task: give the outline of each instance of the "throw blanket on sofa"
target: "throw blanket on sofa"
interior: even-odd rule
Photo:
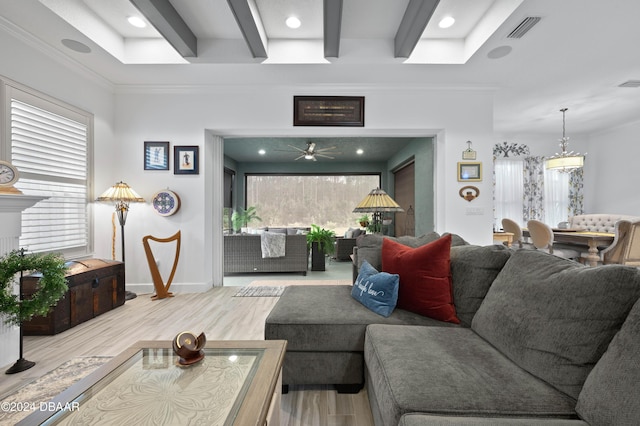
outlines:
[[[262,258],[272,258],[283,257],[285,256],[286,234],[278,233],[263,232],[261,235],[261,244]]]

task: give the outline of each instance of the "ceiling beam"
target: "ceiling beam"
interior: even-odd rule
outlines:
[[[254,58],[267,58],[267,39],[255,1],[251,0],[227,0],[245,40]]]
[[[324,0],[324,57],[339,57],[340,40],[343,4],[343,0]]]
[[[418,43],[431,17],[440,0],[410,0],[401,23],[396,34],[394,43],[395,51],[394,53],[396,58],[408,58]]]
[[[129,0],[147,19],[155,28],[176,50],[182,57],[197,57],[197,39],[191,30],[168,0]]]

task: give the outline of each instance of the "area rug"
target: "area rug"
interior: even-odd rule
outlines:
[[[27,384],[2,400],[0,404],[3,408],[0,412],[0,425],[13,425],[31,413],[31,410],[24,411],[5,409],[7,407],[29,404],[33,403],[37,409],[42,401],[46,403],[79,380],[92,372],[112,358],[110,357],[78,357],[64,363],[55,369]]]
[[[286,286],[247,286],[239,289],[233,297],[277,297],[281,296]]]
[[[351,285],[353,284],[352,280],[346,279],[338,280],[337,278],[332,280],[259,280],[253,281],[248,285],[252,287],[269,286],[278,286],[301,285]]]

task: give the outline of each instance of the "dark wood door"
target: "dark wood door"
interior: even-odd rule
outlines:
[[[394,199],[405,211],[395,214],[395,236],[410,235],[414,236],[415,232],[414,216],[412,216],[413,210],[415,203],[415,162],[410,163],[394,172]]]

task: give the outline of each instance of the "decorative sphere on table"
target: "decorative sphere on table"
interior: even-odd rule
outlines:
[[[179,358],[178,363],[181,365],[191,365],[200,361],[205,357],[203,349],[206,344],[206,337],[203,331],[197,338],[192,332],[182,332],[174,337],[172,344],[174,352]]]

